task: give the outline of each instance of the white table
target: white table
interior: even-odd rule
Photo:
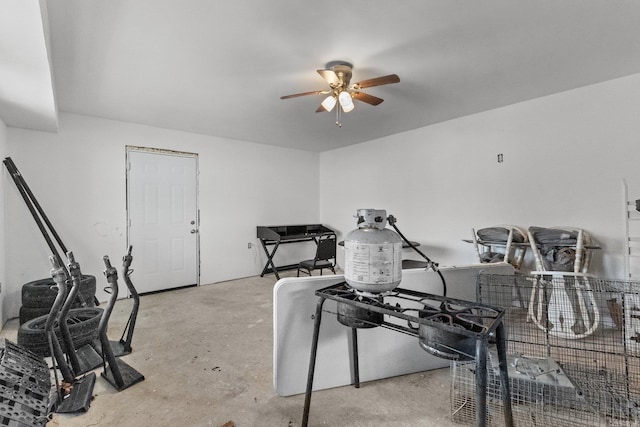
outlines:
[[[275,392],[282,397],[305,393],[314,322],[312,316],[315,312],[318,299],[315,294],[316,290],[345,281],[342,275],[318,276],[280,279],[274,286],[273,318],[274,342],[273,378]],[[383,328],[358,330],[359,375],[361,382],[369,381],[449,366],[449,361],[432,356],[421,348],[415,338]],[[314,390],[318,390],[351,384],[351,358],[349,354],[351,334],[351,329],[339,323],[334,315],[328,313],[323,316],[316,360]],[[479,272],[484,271],[493,274],[514,274],[514,268],[508,263],[498,263],[439,268],[447,283],[447,297],[476,301],[476,279]],[[435,272],[422,269],[403,270],[402,288],[442,295],[442,282]],[[325,310],[335,312],[335,301],[326,301]]]

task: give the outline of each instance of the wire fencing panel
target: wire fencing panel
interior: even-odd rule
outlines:
[[[632,282],[570,276],[564,277],[480,274],[477,283],[477,302],[507,308],[504,321],[507,337],[508,359],[514,421],[515,426],[609,426],[637,425],[640,421],[640,282]],[[475,361],[469,362],[451,362],[452,383],[451,396],[453,421],[471,425],[475,423]],[[487,400],[488,426],[504,426],[496,356],[490,352],[488,363],[488,379]]]

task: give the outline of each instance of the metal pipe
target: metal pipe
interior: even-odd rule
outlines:
[[[140,303],[140,298],[133,284],[130,279],[130,275],[134,271],[130,269],[132,261],[132,246],[130,245],[127,253],[123,258],[123,275],[125,283],[133,299],[133,304],[132,311],[129,318],[126,329],[126,339],[123,340],[125,332],[120,340],[120,341],[123,346],[123,350],[128,353],[132,351],[131,344]]]
[[[108,364],[114,379],[116,386],[119,390],[123,388],[124,382],[120,370],[118,369],[117,362],[110,344],[107,334],[107,328],[110,316],[118,294],[118,286],[117,281],[118,277],[116,268],[112,267],[108,256],[104,255],[103,260],[106,268],[104,273],[111,288],[111,295],[108,303],[105,309],[98,328],[101,345],[105,358],[105,360]]]
[[[498,355],[500,376],[501,390],[503,405],[503,410],[506,427],[513,427],[513,415],[512,411],[510,387],[508,373],[508,364],[506,355],[507,351],[506,338],[506,334],[503,321],[501,321],[496,329],[496,344]]]
[[[487,387],[487,345],[488,343],[486,337],[478,337],[476,341],[476,352],[475,356],[476,370],[476,427],[485,427],[487,419],[487,409],[486,405],[487,399],[486,393]]]
[[[360,388],[359,373],[359,368],[358,347],[357,328],[353,327],[352,330],[352,353],[354,380],[354,384],[355,388]]]
[[[57,261],[57,265],[64,269],[64,263],[58,251],[43,224],[41,219],[33,205],[33,200],[29,198],[26,190],[23,184],[24,180],[22,178],[20,173],[15,166],[10,157],[6,157],[3,161],[13,180],[18,190],[34,219],[46,242]],[[69,277],[68,276],[65,268],[65,278]]]
[[[302,427],[307,427],[308,423],[310,404],[313,385],[313,381],[315,369],[315,365],[318,345],[319,334],[322,312],[322,307],[326,299],[321,297],[318,302],[314,319],[314,328],[308,373],[304,407],[302,425]]]
[[[72,281],[72,285],[70,289],[60,312],[59,319],[59,325],[62,337],[66,347],[66,353],[75,374],[79,374],[81,370],[80,364],[67,322],[67,316],[71,306],[74,302],[79,290],[81,276],[79,264],[76,262],[72,252],[67,252],[67,257],[70,261],[68,265],[68,271],[71,276]]]
[[[57,338],[53,329],[56,316],[63,304],[67,293],[66,276],[66,271],[57,261],[54,257],[49,257],[53,268],[51,274],[58,289],[58,292],[53,304],[49,315],[45,324],[45,331],[49,340],[52,354],[50,355],[58,361],[58,366],[65,382],[72,384],[74,380],[74,375],[67,363]],[[58,324],[61,324],[59,319]]]
[[[23,177],[18,171],[17,167],[11,158],[7,156],[6,160],[10,162],[15,171],[18,172],[18,178],[20,181],[22,186],[28,195],[30,199],[44,221],[51,233],[55,237],[56,241],[64,253],[68,252],[66,247],[50,221],[39,203],[30,189]]]

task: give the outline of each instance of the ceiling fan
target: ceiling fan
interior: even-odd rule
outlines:
[[[332,111],[337,104],[336,113],[336,125],[341,126],[340,118],[342,112],[348,113],[355,108],[353,99],[375,106],[383,102],[383,99],[360,91],[361,89],[400,82],[400,78],[395,74],[365,80],[351,84],[350,82],[352,75],[352,64],[340,61],[335,61],[327,64],[327,69],[316,70],[320,75],[329,85],[329,89],[313,91],[281,96],[280,99],[286,99],[310,95],[328,95],[321,103],[315,112]]]

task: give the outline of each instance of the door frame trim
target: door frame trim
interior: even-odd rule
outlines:
[[[195,158],[196,164],[196,187],[195,191],[196,195],[196,230],[200,229],[199,185],[199,157],[198,153],[180,151],[139,146],[125,145],[125,186],[126,208],[126,234],[127,248],[130,242],[129,189],[129,173],[130,167],[129,152],[143,152],[168,156],[185,157]],[[201,271],[200,242],[200,232],[196,233],[196,285],[200,287]]]

